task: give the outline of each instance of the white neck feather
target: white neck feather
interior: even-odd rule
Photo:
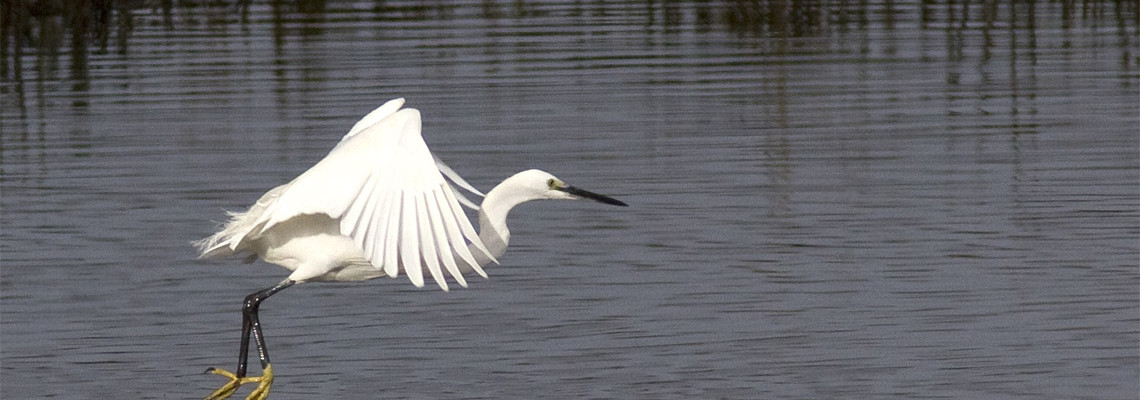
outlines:
[[[479,235],[482,242],[496,259],[504,254],[510,239],[510,233],[507,227],[506,222],[509,211],[514,207],[524,202],[536,199],[531,193],[523,189],[515,175],[505,180],[488,192],[481,204],[479,215]],[[472,253],[476,255],[476,259],[482,266],[491,261],[484,256],[481,251],[472,248]]]

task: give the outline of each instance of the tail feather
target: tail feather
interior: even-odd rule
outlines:
[[[247,246],[242,242],[253,232],[261,230],[255,225],[271,203],[276,200],[288,185],[288,184],[277,187],[269,191],[245,212],[239,212],[227,211],[228,220],[220,231],[206,238],[191,243],[199,250],[199,258],[223,257],[243,252],[248,250]]]
[[[221,230],[209,237],[192,242],[199,252],[199,258],[205,258],[222,257],[232,255],[238,253],[238,246],[242,240],[249,231],[243,223],[248,212],[227,212],[229,219]]]

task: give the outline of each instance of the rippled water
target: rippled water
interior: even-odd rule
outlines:
[[[4,398],[201,398],[223,382],[202,369],[235,364],[242,296],[283,279],[287,271],[261,263],[197,260],[189,242],[210,234],[225,210],[239,209],[320,159],[360,116],[391,97],[404,97],[424,114],[425,138],[437,154],[483,190],[518,170],[541,167],[574,184],[626,200],[628,210],[581,202],[529,203],[512,213],[513,245],[489,278],[447,293],[412,287],[404,278],[361,283],[300,285],[267,300],[261,312],[277,374],[273,398],[1062,398],[1135,399],[1140,386],[1140,113],[1136,4],[1107,2],[983,5],[935,2],[739,3],[486,2],[441,6],[399,2],[307,2],[131,9],[129,21],[112,12],[107,35],[68,35],[66,17],[32,15],[21,46],[5,35],[0,134],[1,393]]]

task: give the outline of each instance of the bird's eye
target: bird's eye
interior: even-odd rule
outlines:
[[[558,186],[556,186],[556,181],[553,179],[548,179],[547,184],[549,189],[554,189]]]

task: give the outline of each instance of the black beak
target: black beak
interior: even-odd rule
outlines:
[[[557,189],[580,198],[588,199],[607,204],[618,206],[627,206],[627,204],[611,197],[584,190],[571,186],[565,186]]]

